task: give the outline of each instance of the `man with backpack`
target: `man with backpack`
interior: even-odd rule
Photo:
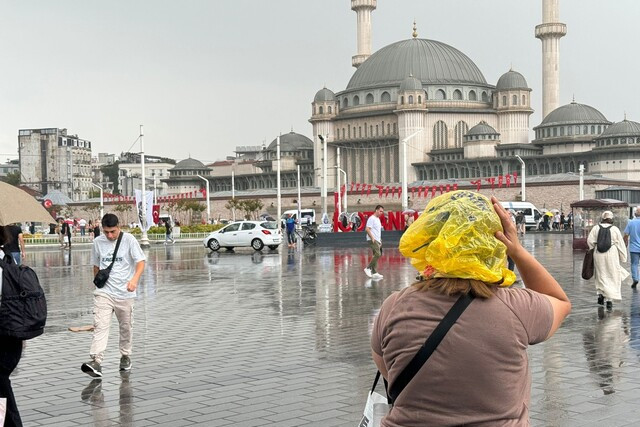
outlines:
[[[101,220],[103,232],[100,236],[94,239],[92,255],[93,269],[95,278],[94,282],[97,288],[94,292],[94,331],[91,347],[89,352],[91,360],[80,367],[82,371],[93,377],[102,377],[102,363],[107,344],[111,320],[114,312],[119,324],[119,347],[121,355],[120,364],[120,371],[130,371],[131,365],[133,310],[137,286],[144,269],[146,257],[134,236],[120,230],[118,217],[108,212]]]

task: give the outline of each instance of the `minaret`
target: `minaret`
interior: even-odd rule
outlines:
[[[544,118],[552,111],[559,107],[559,40],[568,32],[565,24],[558,22],[559,16],[558,0],[543,0],[543,23],[535,27],[535,37],[542,40],[543,68],[543,105],[542,114]]]
[[[371,54],[371,12],[377,8],[377,0],[351,0],[351,9],[357,12],[357,54],[352,57],[352,65],[356,68],[364,62]]]

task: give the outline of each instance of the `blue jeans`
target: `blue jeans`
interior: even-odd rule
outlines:
[[[631,260],[631,271],[632,279],[635,283],[639,280],[638,277],[638,266],[640,259],[640,253],[634,252],[630,252]]]
[[[21,253],[19,252],[11,252],[11,254],[14,260],[17,265],[21,265]],[[636,261],[636,265],[637,267],[637,263]],[[638,255],[640,255],[639,253]]]

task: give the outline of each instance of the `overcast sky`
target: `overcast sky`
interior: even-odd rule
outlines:
[[[239,145],[258,145],[292,129],[311,138],[310,104],[316,91],[325,85],[336,92],[344,89],[355,69],[351,67],[351,56],[356,53],[356,16],[347,0],[138,0],[30,0],[0,1],[0,159],[17,156],[17,133],[20,128],[66,127],[70,133],[93,142],[93,153],[126,151],[138,135],[138,124],[144,124],[146,153],[182,159],[190,155],[205,162],[225,158]],[[511,66],[524,75],[533,91],[532,127],[541,121],[541,42],[533,37],[535,25],[541,23],[542,0],[380,0],[372,18],[373,50],[411,36],[412,21],[417,20],[419,36],[448,43],[472,58],[491,85]],[[625,110],[629,120],[640,121],[640,65],[638,25],[640,21],[640,0],[560,0],[560,20],[568,25],[568,35],[561,40],[561,104],[570,102],[574,93],[576,101],[596,107],[611,121],[622,121]]]

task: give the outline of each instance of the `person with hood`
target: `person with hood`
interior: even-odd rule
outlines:
[[[610,211],[602,212],[601,223],[593,227],[588,235],[587,242],[589,249],[594,249],[594,253],[593,257],[594,263],[594,278],[597,295],[597,302],[600,306],[606,304],[607,310],[612,310],[613,306],[613,300],[617,301],[621,300],[621,283],[630,275],[627,271],[621,267],[621,262],[627,262],[627,251],[621,231],[613,223],[614,214]]]
[[[571,309],[571,303],[559,284],[539,262],[519,244],[516,228],[507,212],[498,201],[470,191],[454,191],[432,199],[423,213],[401,237],[399,251],[410,260],[420,275],[415,283],[389,296],[384,302],[373,324],[371,342],[373,359],[383,377],[388,380],[394,403],[389,413],[382,419],[381,427],[400,426],[404,427],[458,425],[515,426],[529,425],[531,383],[527,347],[549,339],[557,330]],[[468,304],[447,333],[435,335],[443,337],[425,364],[415,369],[413,377],[405,375],[405,367],[411,366],[426,342],[453,306],[462,303]],[[516,275],[506,268],[507,255],[514,259],[526,288],[512,288]],[[405,387],[398,392],[397,383]]]

